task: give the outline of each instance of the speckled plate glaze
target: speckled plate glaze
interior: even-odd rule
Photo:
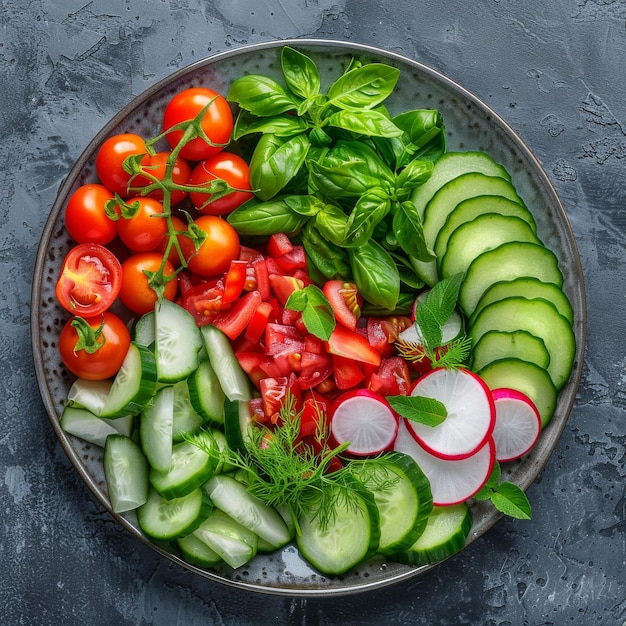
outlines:
[[[560,394],[555,414],[533,451],[522,459],[504,468],[508,478],[526,490],[543,469],[561,434],[573,404],[581,375],[585,334],[585,297],[579,256],[566,214],[546,174],[527,146],[495,112],[461,86],[427,66],[402,56],[367,46],[332,41],[299,39],[257,44],[218,54],[184,68],[152,86],[122,109],[91,141],[62,184],[41,238],[33,280],[31,329],[36,372],[43,401],[58,439],[80,476],[111,515],[133,535],[173,562],[213,581],[263,593],[305,596],[319,596],[367,591],[419,576],[429,567],[415,568],[376,558],[339,577],[327,577],[312,569],[291,545],[272,555],[258,555],[252,562],[236,571],[225,567],[209,571],[188,565],[177,555],[151,542],[139,529],[133,515],[116,515],[111,510],[102,470],[102,450],[66,434],[59,428],[59,419],[72,378],[59,359],[57,339],[68,314],[56,303],[54,288],[63,258],[73,244],[64,228],[63,215],[66,200],[79,185],[96,181],[95,158],[98,148],[107,137],[120,132],[133,132],[146,136],[158,135],[163,108],[172,95],[185,87],[205,85],[224,93],[234,79],[246,73],[262,73],[280,79],[280,50],[283,45],[291,45],[314,57],[326,85],[339,75],[353,56],[365,61],[380,61],[396,66],[402,71],[396,92],[387,102],[390,112],[396,113],[413,108],[437,108],[442,112],[446,126],[448,150],[485,150],[507,168],[518,191],[534,214],[542,240],[557,253],[564,278],[564,288],[573,305],[578,352],[572,376]],[[500,517],[489,504],[472,505],[475,522],[468,543],[472,542],[488,530]]]

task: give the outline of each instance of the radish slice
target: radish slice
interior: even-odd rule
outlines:
[[[483,380],[471,371],[463,369],[450,370],[443,368],[437,368],[418,378],[411,391],[411,396],[422,396],[438,400],[444,404],[447,410],[447,416],[441,423],[434,427],[407,420],[407,427],[418,443],[431,454],[443,459],[457,460],[469,457],[483,447],[492,434],[495,424],[495,407],[492,393]]]
[[[513,389],[505,388],[499,388],[492,391],[496,409],[496,421],[493,434],[496,450],[496,457],[498,461],[510,461],[521,457],[531,449],[537,440],[541,431],[541,418],[536,407],[530,398],[523,393]]]
[[[331,434],[338,444],[349,442],[346,452],[358,456],[365,456],[378,454],[392,449],[397,433],[399,419],[383,396],[369,390],[361,389],[348,392],[340,396],[333,406],[331,417]]]
[[[399,425],[398,432],[394,446],[394,450],[405,453],[414,459],[430,481],[433,503],[438,506],[444,506],[460,503],[470,498],[481,489],[491,474],[495,461],[495,446],[491,438],[471,457],[461,460],[445,460],[431,455],[418,444],[410,433],[407,427],[407,420],[402,419]]]

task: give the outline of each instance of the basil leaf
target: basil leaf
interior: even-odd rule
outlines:
[[[232,83],[227,95],[227,100],[235,102],[242,108],[260,117],[273,116],[296,109],[297,104],[285,91],[281,85],[269,77],[260,75],[247,75],[237,79]]]
[[[416,422],[427,426],[434,427],[442,423],[447,416],[447,411],[445,405],[441,402],[433,398],[418,396],[387,396],[386,399],[394,411],[403,417]]]
[[[329,339],[335,327],[335,320],[331,306],[329,302],[320,289],[314,285],[309,285],[301,289],[294,291],[289,297],[284,308],[302,312],[302,319],[307,330],[317,337],[325,341]]]
[[[281,62],[283,74],[288,88],[296,95],[304,99],[310,98],[319,93],[321,82],[319,72],[316,65],[311,58],[288,46],[282,48],[281,58]]]
[[[490,499],[495,508],[499,511],[512,518],[530,520],[532,515],[530,502],[525,494],[520,487],[510,482],[503,482],[498,486],[497,490],[491,495]]]
[[[327,92],[329,104],[340,109],[351,109],[358,110],[372,108],[384,101],[392,92],[398,80],[400,73],[398,69],[391,66],[379,63],[369,63],[346,72],[333,83]]]
[[[308,218],[292,211],[284,199],[277,198],[266,202],[260,202],[255,199],[249,201],[234,210],[227,216],[227,220],[237,231],[240,235],[251,236],[266,236],[279,232],[290,233],[298,231]]]
[[[244,136],[255,133],[268,133],[273,134],[279,137],[289,137],[303,132],[307,130],[308,126],[307,122],[303,119],[294,115],[284,114],[268,117],[258,117],[244,110],[242,110],[237,117],[234,127],[232,135],[233,140],[237,140]]]
[[[393,118],[393,122],[404,131],[402,139],[405,147],[405,155],[407,160],[418,157],[435,162],[445,151],[446,145],[444,122],[441,113],[436,110],[415,110],[403,113]]]
[[[412,290],[411,292],[400,292],[397,303],[393,310],[377,305],[365,301],[361,309],[363,316],[378,316],[376,317],[392,315],[409,315],[411,314],[415,298],[415,294]]]
[[[326,279],[341,278],[348,278],[351,274],[351,270],[346,252],[341,248],[332,244],[321,235],[313,222],[309,221],[305,226],[303,230],[303,244],[309,261]]]
[[[354,279],[359,291],[365,299],[374,304],[382,306],[390,310],[395,308],[400,293],[400,282],[398,269],[387,251],[373,239],[360,247],[348,249],[351,268]]]
[[[325,204],[323,209],[316,214],[315,219],[315,223],[320,234],[330,242],[338,246],[343,246],[348,226],[348,218],[341,208],[329,204]]]
[[[395,204],[395,210],[392,223],[392,228],[396,239],[398,243],[407,254],[422,261],[434,260],[435,256],[426,244],[424,236],[422,224],[414,204],[411,200]]]
[[[310,217],[314,216],[326,206],[323,202],[314,196],[306,195],[292,195],[284,197],[284,200],[291,210],[303,216]]]
[[[349,222],[349,226],[346,233],[343,245],[346,247],[352,247],[359,246],[368,241],[371,237],[376,227],[386,216],[389,212],[391,207],[391,202],[387,194],[381,188],[375,187],[370,189],[360,197],[350,215]]]
[[[350,131],[360,135],[384,137],[396,137],[402,135],[402,130],[395,126],[391,120],[383,114],[377,111],[363,110],[358,112],[349,110],[341,110],[328,117],[326,121],[328,125]]]
[[[401,282],[410,288],[417,291],[422,289],[424,286],[424,282],[415,272],[409,261],[404,254],[398,254],[394,251],[388,250],[389,254],[395,262],[399,272]]]
[[[257,196],[262,200],[267,200],[275,196],[296,174],[303,163],[310,145],[306,136],[302,134],[287,138],[278,137],[272,134],[263,134],[260,139],[254,151],[250,163],[250,180],[252,188],[257,190]]]
[[[433,169],[433,163],[429,161],[421,159],[413,159],[402,170],[396,179],[396,192],[400,200],[408,198],[414,188],[423,184],[431,177]]]

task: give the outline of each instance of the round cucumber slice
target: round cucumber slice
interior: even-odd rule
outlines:
[[[543,340],[524,330],[519,330],[507,332],[492,330],[483,335],[473,348],[471,366],[474,371],[478,371],[493,361],[505,358],[518,358],[532,362],[545,369],[549,366],[550,356]]]

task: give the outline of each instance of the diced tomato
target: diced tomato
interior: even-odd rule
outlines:
[[[294,246],[288,236],[284,233],[278,233],[270,235],[267,246],[267,252],[271,257],[276,258],[288,253],[292,251]]]
[[[263,399],[260,397],[256,398],[252,398],[249,402],[250,412],[252,420],[259,423],[263,423],[267,421],[263,408]]]
[[[362,298],[359,294],[356,285],[353,283],[340,280],[330,280],[325,283],[323,287],[323,292],[330,304],[336,320],[351,330],[355,330],[361,313]]]
[[[367,321],[367,334],[369,343],[384,357],[391,357],[395,352],[394,343],[397,339],[400,333],[412,324],[410,317],[404,316],[391,316],[389,317],[370,317]]]
[[[289,297],[293,292],[304,288],[304,283],[299,279],[281,274],[271,273],[269,275],[269,283],[272,291],[282,305],[285,305]]]
[[[290,363],[290,354],[284,353],[273,357],[269,356],[270,361],[268,364],[264,364],[263,366],[267,373],[267,375],[271,377],[288,376],[293,373],[292,367],[292,363]]]
[[[194,285],[193,279],[191,273],[187,270],[182,270],[178,275],[178,288],[180,296],[184,296]]]
[[[312,449],[313,453],[318,454],[322,451],[322,444],[316,440],[315,436],[302,437],[301,444],[303,446],[308,446]],[[331,473],[339,470],[343,468],[343,464],[341,460],[338,456],[334,456],[330,461],[326,469],[326,473]],[[331,441],[326,441],[325,444],[329,445]]]
[[[236,259],[231,261],[229,269],[225,275],[224,284],[224,291],[223,302],[228,303],[232,302],[240,296],[243,290],[246,279],[247,261]]]
[[[268,275],[276,274],[277,275],[281,275],[284,273],[273,257],[267,256],[269,257],[265,257],[266,266],[268,271]]]
[[[325,404],[318,403],[315,399],[309,397],[304,399],[303,406],[300,418],[300,438],[315,436],[324,420],[324,414],[327,408]]]
[[[318,354],[321,354],[325,352],[322,340],[316,336],[306,332],[305,337],[305,345],[304,349],[306,352],[310,352]]]
[[[295,410],[300,410],[302,401],[302,394],[297,380],[294,375],[290,377],[285,376],[274,378],[266,378],[260,381],[260,386],[261,396],[263,400],[264,415],[268,416],[273,423],[277,422],[282,404],[286,400],[288,393],[295,397]]]
[[[381,360],[381,355],[368,341],[364,336],[341,325],[337,324],[334,329],[327,343],[326,341],[327,350],[330,354],[342,356],[362,362],[375,365],[379,365]]]
[[[275,258],[276,262],[281,269],[286,273],[291,274],[297,270],[304,270],[306,267],[306,257],[304,249],[302,245],[295,245],[291,251]]]
[[[182,306],[193,315],[199,327],[212,322],[217,314],[222,310],[223,306],[224,285],[222,279],[218,279],[198,284],[188,289],[183,296],[182,301]]]
[[[293,326],[273,323],[267,323],[265,331],[265,339],[266,353],[275,356],[297,352],[302,352],[304,348],[304,338]]]
[[[284,308],[281,312],[281,317],[280,322],[285,325],[290,325],[295,327],[296,322],[301,318],[301,312],[296,310]]]
[[[252,291],[237,300],[227,309],[217,314],[213,320],[213,324],[232,340],[239,336],[245,329],[248,325],[253,315],[262,301],[258,291]]]
[[[383,360],[378,370],[371,375],[369,382],[369,388],[373,391],[385,396],[392,395],[408,395],[411,385],[411,381],[409,369],[407,363],[402,357],[397,356],[389,358]]]
[[[260,390],[260,381],[268,376],[265,366],[269,363],[273,363],[273,360],[265,354],[258,352],[236,352],[235,355],[241,367],[248,376],[256,388]]]
[[[343,390],[351,389],[364,380],[365,376],[362,368],[357,361],[337,355],[333,355],[332,360],[333,365],[334,379],[338,389]]]
[[[252,343],[258,343],[264,335],[266,326],[273,312],[273,306],[268,302],[261,302],[255,312],[254,312],[246,329],[245,338]]]
[[[318,353],[303,351],[301,355],[299,380],[302,389],[310,389],[317,386],[332,375],[333,368],[331,359],[329,355],[325,353]]]
[[[263,300],[269,299],[270,295],[270,290],[266,259],[261,253],[254,249],[242,245],[240,249],[239,260],[247,261],[246,279],[244,286],[244,290],[249,291],[256,290],[260,292]]]
[[[302,281],[302,282],[305,287],[314,283],[313,279],[309,275],[305,269],[298,269],[293,272],[293,277],[297,279]]]

